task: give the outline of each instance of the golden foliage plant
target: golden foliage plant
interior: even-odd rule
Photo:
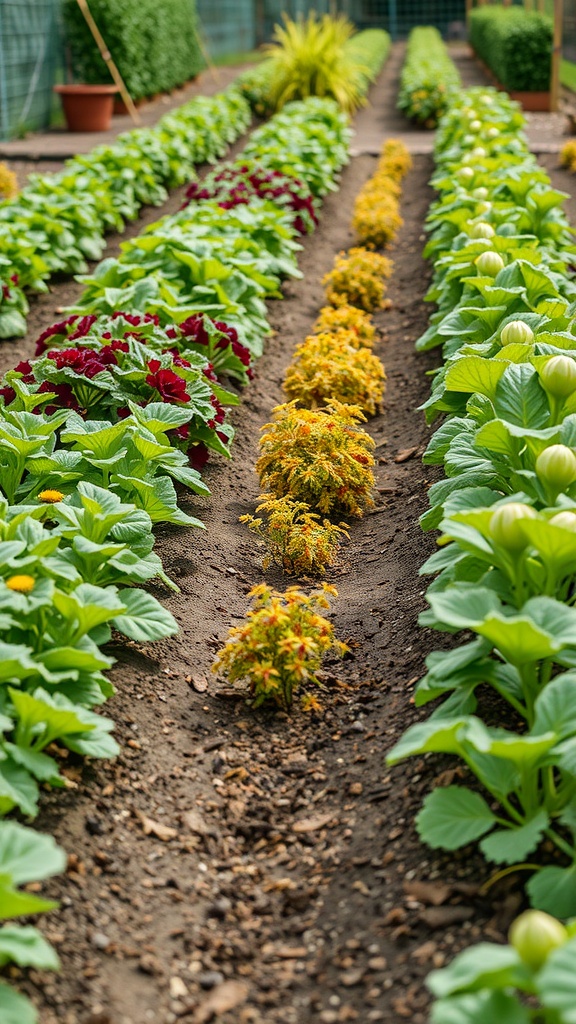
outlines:
[[[336,560],[341,539],[349,536],[345,524],[336,525],[312,512],[307,504],[288,497],[276,498],[270,494],[262,495],[256,513],[264,513],[267,519],[246,515],[240,518],[266,545],[268,552],[263,561],[264,570],[272,563],[281,566],[285,572],[300,575],[321,575]]]
[[[0,201],[14,198],[18,193],[18,187],[16,174],[10,170],[5,163],[0,162]]]
[[[272,109],[279,110],[289,101],[304,99],[310,96],[332,97],[344,111],[351,113],[365,102],[363,95],[366,77],[370,75],[370,69],[359,61],[354,51],[346,51],[346,44],[354,32],[353,24],[344,16],[333,17],[326,15],[320,18],[314,12],[306,19],[300,18],[295,21],[284,15],[284,26],[276,25],[274,32],[274,43],[269,46],[267,52],[274,63],[269,89],[269,97]]]
[[[328,306],[322,308],[319,316],[313,328],[313,333],[318,334],[326,332],[336,332],[345,331],[351,343],[354,336],[358,347],[372,348],[376,334],[376,328],[373,324],[370,315],[352,305],[343,305],[338,307]]]
[[[337,596],[336,588],[325,585],[307,596],[294,586],[281,593],[261,583],[252,589],[248,595],[253,601],[253,606],[247,614],[244,624],[230,629],[228,642],[219,654],[213,666],[215,672],[222,671],[232,684],[244,680],[249,683],[253,706],[257,707],[266,701],[271,701],[282,707],[290,708],[295,690],[310,683],[320,685],[317,675],[324,654],[331,651],[343,656],[349,648],[335,638],[333,625],[319,612],[329,609],[329,596]]]
[[[284,389],[288,397],[309,408],[323,406],[332,399],[348,404],[358,406],[366,415],[375,415],[380,409],[384,391],[385,372],[381,361],[371,352],[347,343],[346,332],[326,333],[311,336],[297,348],[294,361],[287,371],[284,383]]]
[[[572,173],[576,173],[576,140],[569,140],[562,148],[560,154],[560,162],[561,166],[565,167]]]
[[[292,402],[276,407],[274,421],[265,425],[260,443],[261,451],[256,467],[263,490],[270,491],[277,497],[289,496],[308,505],[312,511],[334,516],[359,516],[373,504],[371,493],[374,486],[374,476],[372,471],[374,442],[368,433],[357,425],[366,418],[359,408],[342,404],[333,399],[322,411],[301,410]]]
[[[334,268],[323,279],[328,300],[333,306],[352,305],[368,312],[373,312],[384,307],[385,286],[384,281],[391,276],[393,268],[392,260],[361,247],[350,248],[347,253],[341,252],[335,261]]]
[[[381,248],[393,241],[403,223],[399,210],[400,181],[410,168],[412,163],[409,152],[403,144],[395,140],[390,140],[385,144],[376,172],[367,182],[357,197],[354,206],[353,229],[362,242]]]

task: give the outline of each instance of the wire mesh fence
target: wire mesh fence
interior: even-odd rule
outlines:
[[[57,72],[62,63],[61,33],[59,23],[59,0],[0,0],[0,138],[7,139],[31,129],[43,127],[49,123],[52,107],[52,86],[56,79]]]

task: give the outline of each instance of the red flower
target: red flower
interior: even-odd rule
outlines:
[[[15,390],[12,387],[6,386],[0,388],[0,394],[4,399],[5,405],[9,405],[15,398],[16,394]]]
[[[200,315],[193,315],[180,324],[180,330],[185,337],[193,338],[196,344],[209,345],[210,337],[204,325],[204,318]]]
[[[190,465],[196,470],[201,471],[207,463],[209,456],[209,451],[205,444],[200,442],[190,447],[188,454]]]
[[[80,411],[80,407],[70,385],[66,383],[56,384],[46,381],[40,385],[38,393],[54,392],[58,399],[58,403],[48,405],[43,407],[39,406],[33,412],[44,412],[49,415],[61,408],[68,408],[76,411]]]
[[[150,372],[145,379],[147,384],[152,388],[158,391],[163,401],[168,402],[189,402],[190,398],[186,390],[186,381],[171,370],[161,368],[161,364],[159,360],[151,360],[148,364],[148,368]]]

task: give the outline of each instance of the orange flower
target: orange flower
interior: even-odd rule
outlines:
[[[31,592],[35,585],[35,579],[31,576],[24,574],[11,576],[4,582],[7,588],[13,591],[26,594]]]

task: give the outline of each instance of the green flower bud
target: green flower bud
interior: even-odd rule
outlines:
[[[492,127],[487,130],[487,137],[491,139],[495,139],[500,135],[499,131],[496,127]]]
[[[568,488],[576,479],[576,457],[571,448],[561,444],[554,444],[543,450],[536,459],[535,468],[537,474],[540,479],[558,493]]]
[[[471,131],[478,132],[480,131],[482,127],[482,123],[481,121],[476,119],[476,120],[471,121],[469,127]]]
[[[477,147],[472,150],[472,155],[477,159],[481,160],[485,159],[488,155],[486,151],[483,147]]]
[[[569,510],[565,510],[554,515],[549,521],[549,523],[557,527],[568,530],[572,532],[576,532],[576,513]]]
[[[464,166],[460,168],[457,173],[458,180],[464,184],[468,183],[473,180],[474,175],[474,171],[469,167]]]
[[[510,344],[527,344],[534,342],[534,334],[531,328],[524,322],[519,320],[515,320],[509,322],[501,331],[500,341],[503,346]]]
[[[548,392],[555,397],[566,398],[576,390],[576,362],[568,356],[558,355],[549,359],[540,372],[540,380]]]
[[[537,518],[537,514],[531,506],[517,502],[511,502],[498,508],[493,512],[490,524],[490,534],[495,544],[517,554],[526,547],[528,541],[522,528],[522,520]]]
[[[489,223],[481,222],[474,225],[469,232],[471,238],[476,239],[489,239],[491,238],[496,234],[493,228]]]
[[[544,912],[536,910],[528,910],[519,916],[513,923],[509,932],[509,942],[518,953],[524,964],[534,971],[539,971],[544,965],[550,954],[556,949],[565,944],[569,936],[566,928],[555,918]]]
[[[495,252],[490,251],[483,253],[477,258],[475,262],[478,272],[481,276],[496,277],[499,272],[503,269],[505,265],[501,256]]]
[[[488,199],[488,195],[489,193],[487,187],[478,187],[472,191],[472,197],[478,200],[484,201]]]

